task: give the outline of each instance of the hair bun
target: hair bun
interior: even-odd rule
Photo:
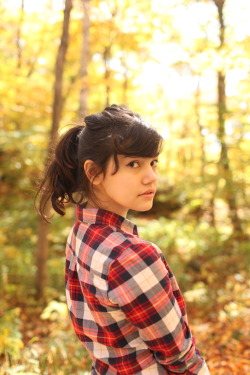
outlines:
[[[86,116],[84,120],[86,125],[87,129],[92,130],[99,130],[104,128],[111,124],[112,118],[113,117],[108,118],[107,121],[104,121],[104,118],[103,113],[96,113],[98,114],[94,114]]]

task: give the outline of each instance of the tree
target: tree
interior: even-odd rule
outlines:
[[[82,0],[83,11],[82,34],[83,38],[82,39],[82,50],[80,64],[79,77],[81,81],[81,86],[79,100],[79,114],[85,117],[87,113],[87,106],[88,88],[88,84],[87,80],[88,74],[88,66],[90,54],[90,19],[89,14],[90,4],[90,0]]]
[[[17,31],[17,37],[16,41],[17,51],[17,69],[19,69],[21,68],[22,58],[22,40],[21,36],[22,28],[24,17],[24,0],[22,0],[21,3],[20,15],[20,19]]]
[[[218,165],[219,179],[222,175],[225,180],[225,198],[228,204],[229,208],[229,214],[235,234],[242,234],[242,230],[240,220],[238,216],[237,210],[236,191],[234,184],[233,177],[228,154],[228,146],[226,141],[225,122],[227,113],[226,94],[225,73],[222,68],[218,70],[217,76],[218,78],[217,84],[218,94],[218,100],[217,104],[218,112],[218,138],[220,142],[221,148],[220,157]],[[219,39],[220,37],[220,44],[218,50],[218,54],[222,51],[225,46],[225,40],[224,36],[225,32],[225,27],[223,15],[223,11],[225,3],[225,0],[213,0],[217,8],[220,28]]]
[[[47,165],[51,157],[53,148],[57,139],[59,125],[62,113],[63,103],[62,96],[63,76],[65,60],[69,41],[69,33],[70,15],[72,7],[72,0],[65,0],[65,5],[61,40],[57,56],[55,67],[55,74],[54,93],[52,117],[52,123],[48,148],[46,161],[45,165]],[[47,268],[46,268],[48,257],[48,223],[44,221],[40,217],[38,232],[37,255],[37,276],[36,280],[37,292],[37,297],[39,298],[43,297],[47,278]]]

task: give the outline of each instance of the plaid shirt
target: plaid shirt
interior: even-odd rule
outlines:
[[[78,337],[89,353],[93,361],[91,375],[134,375],[195,374],[204,375],[209,373],[205,362],[197,350],[187,322],[185,304],[175,278],[161,252],[154,244],[145,241],[138,237],[136,226],[128,220],[116,214],[100,209],[86,209],[82,206],[77,206],[77,220],[68,238],[66,250],[66,294],[68,306],[75,331]]]

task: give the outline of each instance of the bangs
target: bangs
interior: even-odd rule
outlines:
[[[162,149],[162,142],[163,140],[160,134],[158,134],[156,130],[148,126],[142,125],[139,127],[132,127],[126,131],[126,138],[120,135],[114,140],[114,144],[115,148],[114,150],[116,154],[121,154],[127,156],[150,157],[155,157],[159,155]]]

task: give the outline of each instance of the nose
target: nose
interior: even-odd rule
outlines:
[[[144,185],[153,184],[151,183],[156,183],[158,180],[158,172],[156,168],[150,165],[149,167],[145,168],[145,170],[143,174],[142,182]]]

